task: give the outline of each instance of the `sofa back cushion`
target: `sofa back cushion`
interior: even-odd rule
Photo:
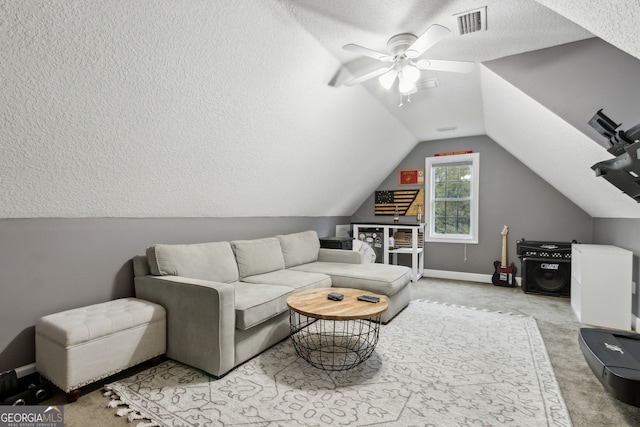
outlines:
[[[317,261],[320,247],[319,239],[316,231],[312,230],[303,232],[276,236],[279,240],[284,258],[285,267],[288,268]]]
[[[240,280],[247,277],[283,269],[285,265],[280,243],[278,239],[274,237],[252,240],[242,240],[232,241],[231,244],[234,251],[239,272]]]
[[[176,245],[158,244],[147,249],[147,256],[151,274],[160,276],[171,275],[228,283],[238,281],[238,270],[233,251],[229,242],[213,242],[208,243]]]

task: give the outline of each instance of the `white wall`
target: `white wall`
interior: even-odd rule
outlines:
[[[220,2],[197,0],[100,1],[32,0],[25,2],[5,2],[0,5],[0,110],[2,155],[0,159],[0,218],[61,217],[200,217],[311,216],[350,215],[378,183],[415,144],[417,140],[362,88],[333,88],[328,83],[341,64],[292,19],[276,0]]]

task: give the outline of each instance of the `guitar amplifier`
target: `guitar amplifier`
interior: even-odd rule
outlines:
[[[526,293],[565,297],[570,297],[571,285],[571,245],[576,242],[527,241],[523,239],[517,242],[517,252],[522,264],[522,289]]]
[[[522,258],[522,272],[521,285],[524,293],[547,295],[565,297],[570,297],[571,285],[571,261],[567,260],[528,258]]]

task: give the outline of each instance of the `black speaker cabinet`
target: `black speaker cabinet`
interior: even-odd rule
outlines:
[[[548,295],[566,297],[570,297],[571,283],[571,261],[562,259],[523,258],[522,261],[521,283],[523,291],[526,293]]]

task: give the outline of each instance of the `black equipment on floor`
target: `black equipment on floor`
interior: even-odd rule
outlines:
[[[592,371],[608,392],[620,401],[636,406],[640,406],[640,335],[636,333],[602,329],[588,328],[581,328],[579,334],[579,343],[586,361]]]
[[[15,370],[0,374],[0,405],[36,405],[52,396],[53,385],[49,381],[41,377],[39,373],[34,373],[18,379]]]
[[[517,241],[517,253],[521,261],[521,286],[525,293],[570,297],[571,285],[571,245],[576,242],[567,242],[528,241],[522,239]]]

